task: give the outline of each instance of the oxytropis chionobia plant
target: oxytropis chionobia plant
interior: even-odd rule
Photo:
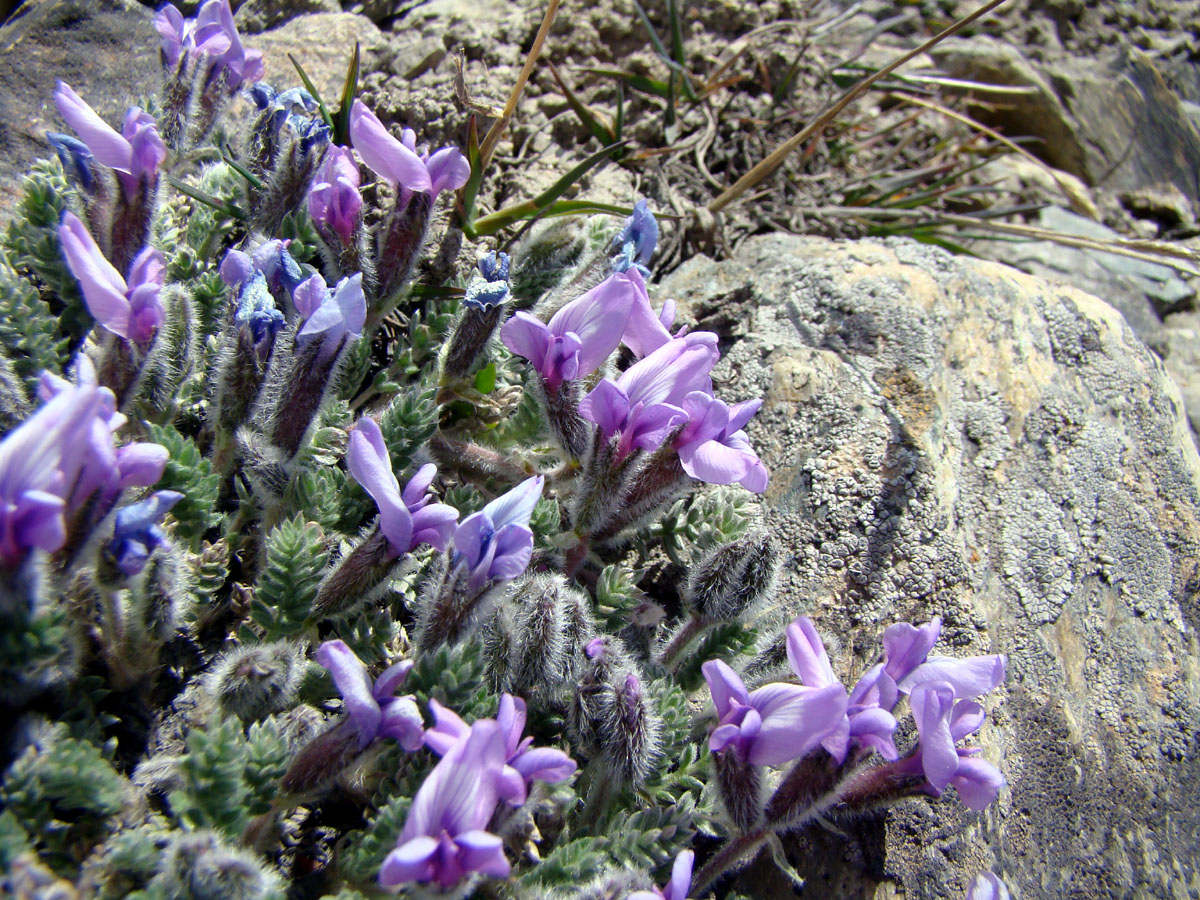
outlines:
[[[453,147],[426,152],[411,129],[394,136],[350,88],[335,116],[305,88],[265,85],[261,55],[242,47],[226,0],[208,0],[190,20],[168,5],[156,15],[166,79],[160,96],[110,125],[65,82],[53,95],[65,132],[47,135],[57,154],[33,167],[0,255],[0,699],[9,728],[0,796],[0,859],[15,896],[222,900],[375,896],[697,898],[729,888],[725,877],[769,847],[782,864],[780,836],[953,786],[966,806],[982,810],[1004,784],[998,771],[961,743],[982,726],[981,698],[1004,678],[1003,657],[932,657],[941,622],[887,627],[877,662],[846,690],[808,617],[759,636],[755,614],[771,603],[785,550],[753,520],[747,492],[763,492],[769,476],[742,430],[762,401],[718,399],[709,375],[719,357],[716,334],[673,328],[673,303],[653,310],[645,287],[659,226],[642,200],[621,229],[541,227],[507,253],[482,254],[469,280],[430,284],[426,233],[461,237],[437,203],[471,177],[467,158]],[[971,888],[980,899],[1004,890],[990,873]],[[912,722],[900,753],[893,738],[902,711]]]

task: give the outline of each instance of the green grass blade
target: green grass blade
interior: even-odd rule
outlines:
[[[321,116],[326,125],[333,131],[334,127],[334,122],[318,90],[301,65],[293,55],[289,52],[288,57],[297,71],[306,89],[317,102]]]
[[[357,94],[360,71],[360,44],[356,41],[351,60],[347,72],[333,129],[334,143],[341,146],[349,146],[350,113]]]
[[[670,94],[670,89],[668,82],[612,68],[600,67],[589,67],[582,70],[589,73],[615,78],[637,91],[667,100]]]
[[[191,198],[238,220],[246,220],[248,217],[247,213],[232,203],[228,203],[197,189],[190,187],[175,177],[167,175],[167,180],[175,189]]]
[[[483,164],[478,135],[477,116],[472,112],[468,121],[467,157],[470,167],[470,174],[467,182],[462,189],[460,210],[461,226],[468,237],[475,238],[474,225],[475,206],[483,176]]]
[[[614,132],[601,123],[590,110],[566,84],[562,79],[557,68],[553,63],[548,63],[553,78],[573,111],[602,146],[606,146],[616,141],[617,137]]]

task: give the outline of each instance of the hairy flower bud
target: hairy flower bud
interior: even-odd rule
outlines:
[[[342,558],[322,581],[313,609],[314,615],[318,620],[350,614],[366,603],[381,586],[386,586],[387,579],[397,564],[396,556],[390,551],[387,539],[377,527],[370,535]]]
[[[757,529],[734,541],[714,549],[692,570],[684,596],[685,602],[693,614],[707,623],[741,619],[774,593],[783,550],[777,539],[766,529]]]
[[[807,820],[820,811],[817,806],[835,787],[842,768],[831,754],[822,747],[818,747],[799,760],[785,776],[768,802],[765,813],[769,822],[776,826],[795,826]]]
[[[762,801],[761,796],[762,780],[760,767],[751,764],[733,750],[725,750],[712,755],[713,764],[722,801],[735,827],[743,833],[749,832],[755,827],[762,815]]]
[[[646,696],[638,676],[631,671],[608,686],[607,695],[602,703],[601,718],[597,732],[600,754],[611,778],[615,783],[636,788],[642,784],[650,773],[659,752],[660,717],[652,702]]]
[[[191,833],[179,833],[164,857],[158,873],[151,883],[173,900],[259,900],[274,895],[278,888],[277,878],[250,852],[230,847],[214,832],[200,831]]]
[[[301,680],[304,666],[303,655],[297,645],[286,640],[266,644],[237,647],[215,661],[206,679],[206,689],[225,710],[236,715],[244,721],[254,721],[285,708],[292,702]]]

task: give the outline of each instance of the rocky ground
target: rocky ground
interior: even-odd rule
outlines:
[[[853,635],[887,621],[942,615],[962,652],[1008,652],[1012,675],[984,742],[1011,784],[996,807],[974,816],[950,800],[869,820],[847,841],[830,836],[791,849],[810,896],[960,898],[969,875],[989,866],[1004,876],[1020,898],[1188,897],[1199,882],[1197,608],[1200,463],[1186,421],[1200,428],[1200,314],[1192,310],[1200,279],[1154,261],[1041,241],[1012,242],[985,226],[1000,221],[1088,239],[1161,241],[1183,253],[1200,251],[1200,51],[1197,0],[1012,0],[991,19],[912,63],[837,119],[823,137],[717,216],[706,205],[852,82],[979,5],[967,1],[708,0],[683,4],[682,45],[700,100],[680,104],[673,122],[661,98],[624,90],[625,157],[584,177],[578,197],[624,205],[645,194],[664,218],[659,295],[678,297],[688,318],[724,334],[729,351],[720,377],[731,398],[767,396],[751,434],[775,476],[763,513],[792,546],[782,617],[803,609],[843,640],[834,665],[849,677],[863,666]],[[264,50],[269,80],[291,85],[294,53],[326,94],[335,97],[352,43],[364,48],[364,92],[385,121],[414,127],[431,144],[463,142],[469,110],[502,106],[542,18],[542,0],[447,0],[340,3],[335,0],[247,0],[236,15],[249,44]],[[45,148],[43,131],[57,126],[51,98],[55,78],[64,78],[115,121],[131,92],[153,94],[160,79],[148,8],[127,0],[28,0],[0,33],[0,220],[13,201],[15,177]],[[543,57],[601,120],[617,117],[617,80],[602,68],[663,80],[668,74],[629,0],[565,1]],[[548,65],[538,66],[480,197],[486,211],[531,197],[600,146],[569,105]],[[1039,278],[904,241],[850,243],[853,238],[911,235],[1015,266]],[[793,896],[765,864],[743,886],[751,896]],[[669,43],[665,3],[644,3],[656,31]],[[1022,144],[1029,158],[962,120],[966,116]],[[946,217],[978,216],[977,225],[948,225]]]

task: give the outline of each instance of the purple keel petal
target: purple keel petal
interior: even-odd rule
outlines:
[[[433,858],[437,852],[439,843],[437,839],[431,836],[421,835],[405,842],[389,853],[380,869],[379,882],[383,887],[394,887],[411,881],[430,881],[434,876]]]
[[[974,811],[981,811],[997,798],[1000,789],[1007,783],[1001,772],[985,760],[974,758],[960,758],[955,776],[948,782],[956,789],[963,804]]]
[[[494,877],[507,878],[512,869],[503,852],[503,841],[498,837],[483,830],[473,830],[458,835],[454,841],[459,847],[462,867],[468,871],[473,871]]]

